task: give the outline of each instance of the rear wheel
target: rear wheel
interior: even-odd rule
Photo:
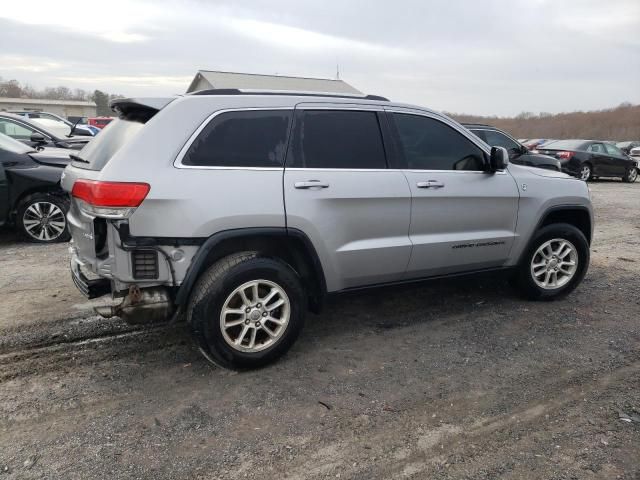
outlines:
[[[583,233],[574,226],[567,224],[551,224],[539,230],[525,253],[518,268],[518,284],[522,292],[530,299],[541,299],[550,300],[564,296],[574,290],[584,277],[588,268],[589,260],[589,245]]]
[[[578,177],[585,182],[591,179],[592,179],[592,170],[591,165],[587,164],[583,164],[580,169],[580,171]]]
[[[275,360],[286,352],[298,337],[303,325],[306,308],[304,292],[298,275],[285,263],[277,259],[261,257],[254,252],[244,252],[223,258],[210,267],[198,280],[187,309],[187,318],[190,323],[194,337],[205,357],[214,364],[227,368],[245,369],[261,367]]]
[[[70,237],[68,230],[66,217],[69,207],[68,200],[62,196],[49,193],[37,193],[27,197],[20,203],[17,213],[17,225],[23,236],[31,241],[41,243],[51,243],[68,241]]]
[[[635,167],[629,167],[625,173],[625,174],[622,179],[623,181],[627,183],[631,183],[635,182],[638,176],[638,169]]]

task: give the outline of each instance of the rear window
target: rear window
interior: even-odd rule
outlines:
[[[99,135],[95,137],[81,150],[77,154],[71,164],[79,168],[93,170],[101,170],[116,153],[119,149],[135,137],[145,124],[136,121],[120,119],[116,119],[109,124]]]
[[[555,150],[584,150],[586,145],[585,141],[579,140],[558,140],[556,141],[552,141],[544,145],[540,148],[544,150],[548,149]]]

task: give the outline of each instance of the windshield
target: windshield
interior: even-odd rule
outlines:
[[[124,145],[137,135],[140,130],[144,127],[144,124],[134,121],[120,119],[116,119],[103,129],[100,134],[93,138],[76,156],[81,160],[74,160],[71,165],[81,168],[92,170],[101,170],[116,153]]]
[[[559,150],[584,150],[586,143],[584,140],[556,140],[558,141],[553,141],[546,144],[541,147],[544,150],[548,149]]]
[[[67,124],[60,120],[55,120],[47,118],[32,118],[31,121],[35,124],[39,125],[44,128],[48,131],[60,137],[64,137],[68,136],[72,129]]]
[[[32,147],[28,146],[23,143],[8,136],[4,134],[0,133],[0,149],[6,151],[12,152],[13,153],[22,154],[35,151]]]

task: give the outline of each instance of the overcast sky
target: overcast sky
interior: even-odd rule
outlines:
[[[420,0],[318,1],[306,0],[166,1],[118,0],[79,2],[42,0],[4,2],[0,11],[0,76],[38,87],[62,85],[90,90],[99,89],[128,96],[183,93],[198,69],[335,78],[338,63],[341,78],[364,92],[384,95],[396,100],[459,113],[511,115],[524,111],[551,112],[608,108],[626,101],[640,104],[640,0]]]

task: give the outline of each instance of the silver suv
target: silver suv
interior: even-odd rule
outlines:
[[[98,309],[103,316],[117,315],[133,322],[161,318],[186,318],[204,355],[212,362],[230,368],[253,368],[272,361],[287,351],[301,331],[306,310],[319,311],[327,294],[437,277],[495,270],[511,270],[524,294],[533,299],[553,299],[569,293],[581,282],[588,268],[593,216],[587,185],[562,173],[509,164],[506,149],[488,146],[451,118],[424,108],[393,103],[381,97],[228,90],[209,90],[172,98],[118,99],[111,105],[119,117],[80,152],[66,169],[62,184],[72,197],[68,219],[73,239],[71,269],[76,286],[90,298],[108,294],[124,298],[119,306]]]

